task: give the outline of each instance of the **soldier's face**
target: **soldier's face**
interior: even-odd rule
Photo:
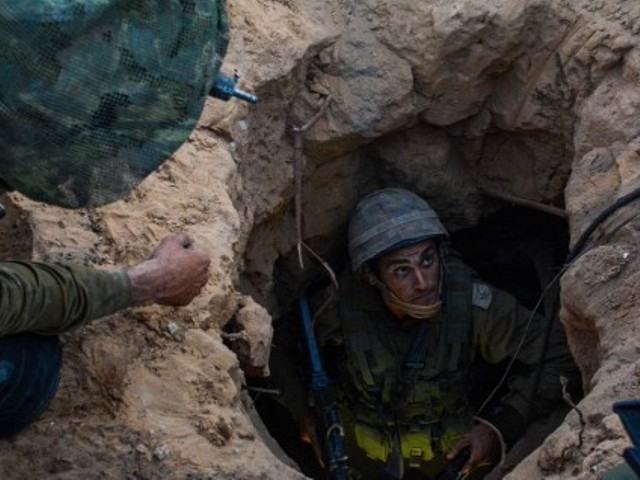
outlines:
[[[426,240],[426,241],[412,246],[394,251],[380,258],[377,265],[380,279],[401,301],[412,304],[426,306],[435,304],[439,299],[440,262],[436,240]]]

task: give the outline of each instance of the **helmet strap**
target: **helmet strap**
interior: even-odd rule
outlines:
[[[430,319],[436,317],[440,311],[443,303],[440,300],[432,305],[425,306],[408,303],[401,300],[382,283],[382,287],[379,287],[385,303],[392,311],[400,312],[403,316],[406,315],[416,319]]]
[[[438,296],[439,300],[435,303],[427,306],[408,303],[403,301],[394,294],[379,278],[366,263],[364,267],[364,274],[368,283],[375,286],[379,289],[385,303],[390,309],[400,317],[407,316],[417,319],[430,319],[436,317],[441,310],[442,306],[441,298],[443,289],[444,279],[444,271],[445,267],[444,262],[446,248],[443,242],[439,242],[438,254],[440,261],[440,266],[438,292]]]

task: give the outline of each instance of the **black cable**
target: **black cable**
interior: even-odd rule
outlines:
[[[640,187],[630,193],[620,198],[598,215],[580,237],[565,259],[564,265],[556,275],[547,285],[543,290],[526,324],[524,332],[514,354],[506,368],[503,376],[494,389],[486,398],[479,409],[477,415],[481,414],[483,410],[493,397],[502,384],[506,381],[508,374],[512,367],[519,353],[529,329],[530,324],[541,305],[543,300],[556,283],[582,251],[592,233],[614,212],[638,198],[640,198]],[[551,330],[553,326],[553,312],[547,312],[547,323],[545,331],[544,347],[541,353],[541,362],[545,357]],[[531,399],[533,400],[539,384],[541,374],[542,364],[540,362],[535,373],[535,379]],[[557,298],[553,299],[554,311],[559,303],[559,297],[560,293],[559,289],[555,289],[554,294]]]
[[[617,200],[598,215],[584,232],[566,257],[561,273],[565,272],[572,262],[577,258],[584,248],[589,238],[598,227],[611,215],[616,211],[636,199],[640,197],[640,188],[638,188]],[[545,335],[544,346],[542,350],[540,362],[537,367],[527,415],[530,420],[531,414],[531,408],[539,386],[543,363],[545,359],[556,310],[560,302],[560,289],[556,288],[554,293],[553,304],[554,307],[547,314],[547,323],[544,335]],[[547,286],[548,289],[561,278],[559,274]],[[544,297],[546,291],[540,297]]]
[[[636,199],[640,197],[640,187],[630,193],[620,198],[598,215],[581,236],[567,256],[565,260],[565,264],[569,264],[574,261],[576,257],[580,254],[592,233],[599,227],[601,223],[609,217],[612,213]]]

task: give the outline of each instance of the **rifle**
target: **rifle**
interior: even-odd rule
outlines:
[[[304,296],[298,300],[301,316],[303,334],[305,338],[307,351],[309,356],[311,373],[311,388],[313,395],[317,417],[320,421],[320,431],[324,438],[320,438],[324,446],[325,462],[331,480],[347,480],[351,479],[352,470],[348,467],[344,436],[344,430],[335,401],[331,382],[323,365],[318,344],[314,334],[310,309],[308,301]]]

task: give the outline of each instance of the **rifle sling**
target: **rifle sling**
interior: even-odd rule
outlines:
[[[409,398],[415,386],[416,379],[419,373],[424,367],[430,339],[428,334],[429,326],[427,322],[423,322],[420,327],[418,334],[409,352],[405,358],[395,381],[392,387],[392,409],[397,417],[406,406]]]
[[[392,400],[391,408],[393,413],[395,429],[393,440],[393,445],[392,452],[387,461],[385,472],[389,479],[402,479],[404,475],[404,463],[402,457],[400,442],[401,442],[398,424],[398,419],[408,402],[409,397],[414,388],[416,379],[419,372],[424,366],[429,343],[428,328],[427,322],[423,322],[420,327],[418,334],[402,364],[391,390]]]

